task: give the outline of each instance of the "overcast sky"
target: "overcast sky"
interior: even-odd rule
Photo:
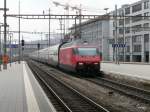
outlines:
[[[53,3],[53,1],[59,2],[62,4],[67,4],[67,3],[72,6],[80,6],[81,3],[82,8],[87,10],[82,12],[84,14],[100,14],[100,15],[105,13],[104,8],[109,8],[109,12],[110,11],[114,10],[116,3],[118,6],[118,8],[122,6],[120,5],[126,4],[130,4],[140,0],[20,0],[21,9],[21,13],[26,14],[42,14],[44,9],[45,13],[48,13],[48,9],[51,8],[51,13],[54,14],[64,14],[65,12],[63,7],[56,7]],[[31,31],[44,32],[48,32],[48,20],[21,20],[21,30],[24,31]],[[7,8],[9,8],[9,11],[6,13],[17,14],[18,12],[18,6],[19,0],[7,0]],[[10,26],[10,30],[18,30],[18,23],[17,19],[12,18],[8,18],[8,21],[7,21]],[[58,21],[51,21],[51,31],[54,32],[58,32],[60,28],[59,23]],[[39,39],[39,35],[24,35],[23,34],[24,38],[29,38],[26,40],[34,40],[37,36]],[[3,13],[4,12],[0,11],[0,22],[3,23]],[[4,0],[0,0],[0,8],[4,8],[3,7]],[[70,9],[70,13],[75,15],[75,11],[71,11]],[[15,36],[17,36],[16,34]]]

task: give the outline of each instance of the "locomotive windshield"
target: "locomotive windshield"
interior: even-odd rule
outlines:
[[[96,48],[75,48],[77,49],[73,49],[75,50],[75,54],[77,54],[83,56],[94,56],[99,54],[98,49]]]

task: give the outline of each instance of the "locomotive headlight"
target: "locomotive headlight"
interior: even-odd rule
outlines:
[[[93,63],[96,65],[98,65],[98,63]]]
[[[83,63],[81,62],[77,63],[80,65],[83,65]]]

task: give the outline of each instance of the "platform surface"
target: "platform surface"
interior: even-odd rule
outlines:
[[[21,64],[16,63],[12,63],[11,68],[8,64],[8,66],[7,70],[4,70],[0,71],[0,112],[55,112],[55,110],[51,103],[48,99],[45,94],[41,88],[39,84],[34,77],[26,62],[21,62]]]
[[[150,80],[150,65],[138,64],[123,64],[107,63],[101,63],[101,70],[105,72],[115,73],[117,74],[129,76],[135,77],[143,79]]]

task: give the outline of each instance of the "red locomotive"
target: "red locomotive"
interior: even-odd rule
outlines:
[[[99,72],[100,70],[100,63],[102,59],[101,55],[100,55],[98,47],[94,45],[90,45],[89,43],[85,42],[69,42],[71,43],[67,43],[59,45],[52,46],[42,50],[37,51],[31,54],[32,58],[37,59],[45,63],[47,63],[51,65],[59,67],[69,71],[82,72],[90,72],[88,71]]]

